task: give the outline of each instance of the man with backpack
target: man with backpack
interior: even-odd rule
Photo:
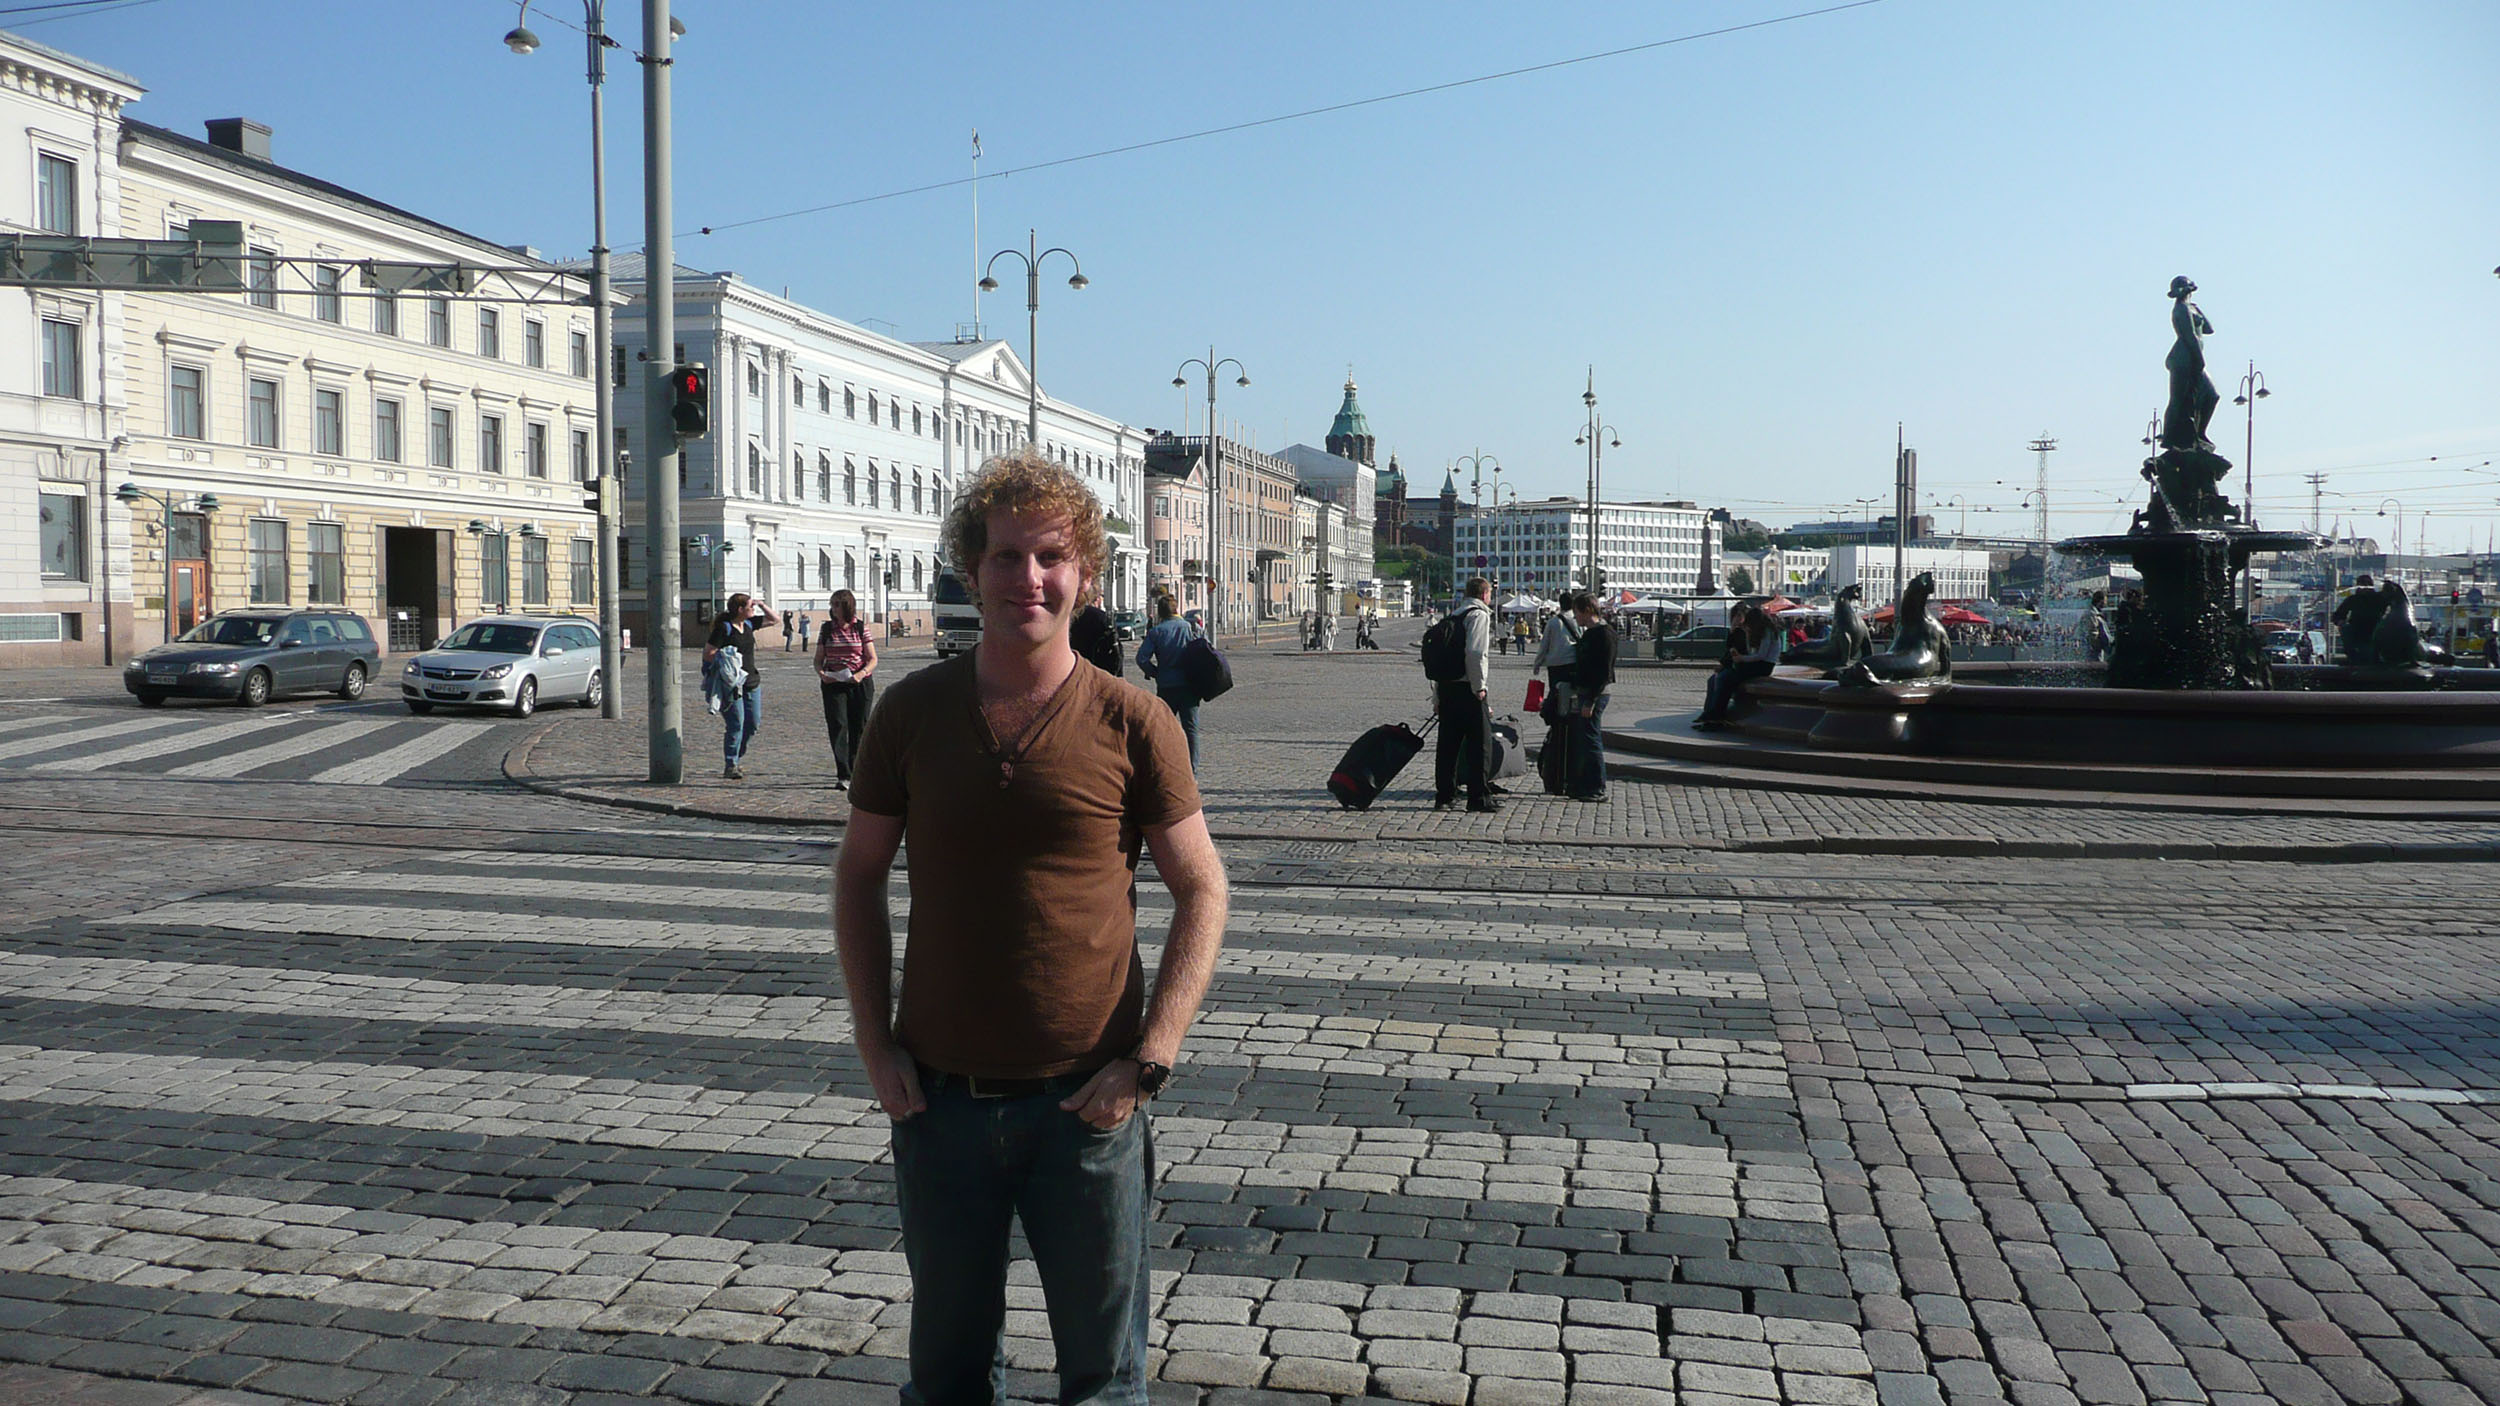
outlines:
[[[1198,716],[1199,699],[1191,687],[1182,658],[1196,634],[1190,622],[1180,616],[1177,600],[1169,593],[1155,596],[1157,623],[1148,630],[1137,648],[1136,661],[1141,673],[1154,682],[1159,697],[1175,713],[1185,732],[1193,773],[1200,759]]]
[[[1500,810],[1490,791],[1489,767],[1491,724],[1487,700],[1490,649],[1492,636],[1491,583],[1484,577],[1469,578],[1459,605],[1426,631],[1422,654],[1427,676],[1434,684],[1439,730],[1436,753],[1434,809],[1450,809],[1463,782],[1469,812],[1492,813]]]

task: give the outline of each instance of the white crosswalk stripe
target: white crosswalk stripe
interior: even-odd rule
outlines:
[[[325,770],[309,778],[317,784],[382,785],[485,734],[492,724],[472,723],[436,723],[421,734],[384,751]]]
[[[213,747],[300,720],[304,715],[288,714],[257,717],[204,727],[183,726],[174,731],[119,748],[39,763],[29,769],[34,771],[87,772],[123,766],[129,763],[191,750]]]
[[[0,761],[55,750],[73,744],[84,744],[156,729],[183,726],[178,722],[158,716],[74,724],[35,735],[20,736],[0,744]]]
[[[398,724],[387,721],[358,720],[324,724],[296,735],[227,754],[171,768],[164,775],[183,778],[229,778],[347,743]]]
[[[60,726],[64,720],[61,714],[31,714],[17,717],[0,717],[0,736],[43,728]]]

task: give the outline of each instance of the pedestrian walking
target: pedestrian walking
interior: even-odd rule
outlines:
[[[1782,638],[1775,625],[1753,605],[1740,603],[1735,609],[1731,631],[1720,668],[1712,674],[1707,686],[1705,705],[1693,726],[1701,730],[1718,730],[1727,727],[1726,716],[1744,682],[1773,673],[1779,657]]]
[[[2106,660],[2111,642],[2111,633],[2106,616],[2107,600],[2105,590],[2095,590],[2089,594],[2087,607],[2081,625],[2086,662],[2100,663]]]
[[[830,745],[837,771],[836,790],[847,790],[854,775],[855,762],[874,697],[873,675],[879,663],[871,631],[858,612],[854,592],[843,588],[833,593],[829,615],[816,642],[814,663],[819,677]]]
[[[1123,663],[1117,626],[1108,612],[1103,608],[1098,591],[1073,618],[1070,630],[1071,646],[1079,656],[1114,677],[1122,675]]]
[[[1156,598],[1158,618],[1139,645],[1135,658],[1143,675],[1155,683],[1157,694],[1179,721],[1183,728],[1193,772],[1200,760],[1199,701],[1189,686],[1180,656],[1196,633],[1190,623],[1180,617],[1176,598],[1167,593]]]
[[[1581,592],[1567,591],[1561,596],[1561,609],[1546,618],[1532,667],[1544,671],[1548,691],[1540,713],[1549,728],[1540,755],[1540,771],[1543,788],[1548,794],[1567,795],[1569,736],[1572,714],[1572,693],[1576,683],[1576,650],[1581,631],[1570,605]]]
[[[1588,803],[1607,799],[1602,737],[1602,717],[1614,678],[1618,644],[1613,629],[1600,615],[1592,592],[1575,592],[1570,606],[1579,629],[1572,667],[1572,703],[1565,740],[1565,789],[1570,798]],[[1778,632],[1766,622],[1766,633],[1776,642]]]
[[[1524,612],[1515,619],[1509,632],[1512,646],[1520,655],[1525,656],[1531,654],[1531,641],[1535,636],[1534,630]]]
[[[1335,652],[1338,629],[1337,618],[1333,611],[1324,611],[1318,617],[1319,645],[1321,652]]]
[[[811,648],[816,638],[811,628],[811,616],[803,610],[798,614],[797,625],[797,636],[802,640],[810,642]]]
[[[1500,809],[1490,792],[1490,716],[1487,701],[1490,650],[1494,628],[1490,606],[1491,584],[1485,577],[1469,578],[1462,597],[1453,611],[1461,649],[1462,677],[1435,682],[1435,708],[1440,720],[1436,748],[1434,809],[1450,809],[1463,788],[1470,812],[1491,813]]]
[[[756,630],[780,623],[787,629],[786,620],[742,591],[731,596],[721,616],[714,621],[705,646],[704,661],[709,666],[721,650],[735,648],[746,674],[738,695],[728,700],[721,710],[724,721],[724,776],[728,779],[743,779],[742,758],[761,724],[760,679],[756,659]]]
[[[784,652],[788,652],[792,649],[794,641],[797,637],[795,623],[791,615],[785,611],[780,618],[780,627],[784,644]]]
[[[1151,1285],[1147,1243],[1153,1161],[1146,1102],[1166,1085],[1214,971],[1227,909],[1226,881],[1173,717],[1139,693],[1079,665],[1067,636],[1075,607],[1109,555],[1099,507],[1075,474],[1029,451],[990,464],[964,488],[946,523],[947,547],[981,608],[984,633],[974,650],[899,680],[870,721],[835,877],[835,925],[859,1057],[892,1130],[893,1174],[912,1295],[904,1401],[937,1406],[1005,1401],[1003,1342],[1011,1224],[1020,1221],[1039,1273],[1055,1351],[1059,1401],[1145,1406]],[[1134,880],[1142,842],[1173,899],[1174,916],[1150,992],[1135,938]],[[910,906],[899,1011],[892,990],[888,885],[898,846],[908,838]]]

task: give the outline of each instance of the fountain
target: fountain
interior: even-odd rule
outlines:
[[[1681,718],[1644,731],[1609,732],[1608,746],[1730,768],[1893,780],[1958,780],[1994,786],[2258,796],[2500,801],[2500,670],[2433,669],[2422,662],[2400,594],[2392,595],[2387,649],[2365,665],[2269,666],[2245,613],[2234,607],[2235,584],[2254,554],[2314,551],[2320,539],[2305,531],[2260,531],[2220,490],[2231,467],[2205,434],[2219,397],[2204,369],[2202,339],[2213,332],[2184,276],[2171,283],[2173,344],[2166,363],[2171,387],[2156,454],[2141,465],[2151,496],[2125,533],[2072,538],[2058,552],[2128,559],[2144,584],[2111,612],[2107,664],[1981,665],[1914,670],[1855,667],[1814,676],[1792,670],[1750,683],[1729,716],[1734,730],[1705,740],[1683,738]]]

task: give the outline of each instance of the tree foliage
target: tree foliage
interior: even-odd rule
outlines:
[[[1735,595],[1751,595],[1758,589],[1750,569],[1742,565],[1731,567],[1727,575],[1726,582],[1728,591]]]

